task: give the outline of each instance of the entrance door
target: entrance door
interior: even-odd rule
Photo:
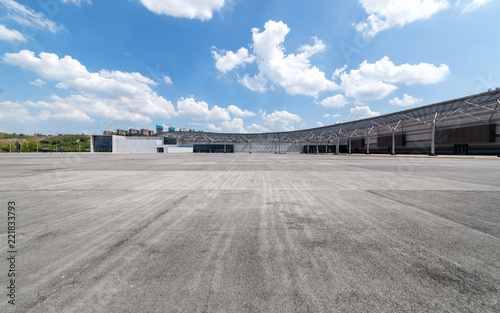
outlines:
[[[464,155],[468,154],[469,150],[469,145],[467,144],[455,144],[454,147],[454,154],[459,155]]]

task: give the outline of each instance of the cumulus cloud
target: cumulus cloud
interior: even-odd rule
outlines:
[[[168,84],[173,84],[173,83],[170,77],[168,76],[162,75],[164,76],[162,76],[165,83]]]
[[[43,80],[39,79],[34,80],[36,81],[30,82],[30,84],[37,86],[41,86],[45,84],[46,84]]]
[[[323,127],[324,126],[323,122],[319,121],[317,121],[317,127]]]
[[[140,0],[141,3],[149,10],[157,14],[162,14],[177,17],[188,18],[193,19],[208,20],[212,18],[214,12],[218,12],[223,6],[226,0],[185,0],[181,1],[177,0]]]
[[[270,132],[270,129],[262,125],[259,125],[255,123],[253,123],[247,127],[248,132],[255,133],[263,133]]]
[[[247,132],[244,127],[244,123],[242,119],[240,118],[233,118],[233,120],[228,121],[224,121],[218,126],[212,123],[206,125],[209,130],[215,132],[237,133],[245,133]]]
[[[319,92],[327,90],[333,90],[337,88],[337,84],[325,78],[325,74],[316,67],[310,64],[310,57],[326,50],[326,47],[319,38],[313,37],[314,45],[304,45],[298,49],[299,54],[285,54],[285,49],[283,45],[286,36],[290,31],[287,25],[282,22],[270,21],[265,23],[264,29],[261,33],[257,28],[252,29],[253,47],[253,51],[257,57],[257,61],[260,72],[274,83],[279,85],[285,89],[287,93],[294,95],[299,94],[317,97]]]
[[[404,94],[403,99],[399,99],[398,96],[391,100],[389,100],[389,103],[393,105],[404,106],[411,106],[422,101],[422,99],[419,99],[414,97],[407,94]]]
[[[429,84],[436,83],[445,79],[449,74],[449,69],[447,65],[443,64],[436,66],[432,64],[422,63],[414,65],[404,64],[396,66],[387,56],[374,63],[368,63],[368,61],[364,61],[357,70],[352,70],[348,73],[343,70],[339,75],[341,82],[341,87],[347,96],[360,100],[377,100],[383,98],[398,88],[395,83],[403,83],[407,85],[416,84]]]
[[[284,23],[271,20],[265,23],[263,32],[256,28],[252,28],[252,55],[246,48],[242,48],[236,53],[228,52],[224,55],[219,55],[216,51],[212,51],[216,60],[216,67],[222,72],[227,72],[244,63],[257,62],[259,72],[251,77],[247,72],[239,81],[242,85],[253,91],[262,92],[266,91],[268,82],[281,86],[288,94],[293,95],[301,94],[316,97],[320,91],[339,89],[337,85],[325,77],[325,73],[321,71],[315,66],[311,65],[310,59],[313,55],[326,51],[326,45],[319,39],[314,36],[312,45],[304,45],[298,48],[297,54],[286,54],[284,43],[286,35],[290,32],[290,28]]]
[[[6,102],[0,102],[0,120],[12,120],[16,121],[20,123],[27,123],[34,122],[37,120],[31,116],[29,111],[25,106],[18,102],[4,101]]]
[[[257,115],[253,112],[246,110],[242,110],[236,106],[234,105],[230,105],[229,107],[228,105],[227,111],[232,115],[239,117],[249,117]]]
[[[326,107],[335,108],[341,108],[345,106],[347,104],[349,104],[349,102],[343,95],[339,94],[336,95],[331,97],[326,98],[320,102],[321,105]]]
[[[0,40],[2,40],[12,42],[18,41],[20,42],[24,42],[27,40],[26,39],[23,34],[16,30],[12,30],[5,27],[4,25],[0,24]]]
[[[261,117],[264,122],[264,126],[270,128],[271,130],[284,131],[291,131],[296,129],[292,124],[301,121],[300,116],[286,111],[275,111],[275,112],[268,114],[266,112],[262,112]]]
[[[381,114],[379,112],[373,111],[368,107],[370,106],[354,106],[356,107],[350,109],[349,118],[353,120],[357,120],[378,116]]]
[[[23,123],[52,120],[62,120],[60,119],[84,122],[93,121],[86,113],[80,110],[63,103],[59,103],[55,102],[51,103],[45,102],[33,102],[27,101],[23,103],[6,101],[8,102],[0,102],[0,109],[3,113],[3,115],[0,119],[13,120]],[[28,107],[47,108],[56,109],[57,113],[52,112],[54,111],[43,110],[36,116],[31,116]]]
[[[62,26],[58,25],[53,21],[46,18],[43,14],[35,12],[34,10],[28,7],[13,0],[0,0],[0,6],[3,6],[8,13],[8,17],[24,27],[30,27],[42,30],[47,30],[53,33],[55,33],[60,30],[64,29]]]
[[[265,93],[263,92],[267,91],[267,87],[268,79],[261,73],[258,74],[251,77],[247,74],[244,75],[239,81],[242,85],[246,87],[252,91],[260,93]]]
[[[465,13],[473,11],[486,4],[492,1],[490,0],[473,0],[468,3],[467,3],[462,11],[462,13]]]
[[[228,112],[225,108],[221,108],[216,105],[211,109],[208,108],[208,104],[204,101],[196,102],[195,98],[189,97],[191,98],[181,98],[177,103],[177,107],[179,115],[197,120],[202,120],[218,122],[223,121],[227,121],[231,119]]]
[[[213,132],[222,132],[222,127],[217,127],[215,124],[211,123],[206,125],[209,130]]]
[[[402,26],[420,20],[425,20],[440,11],[448,8],[449,4],[448,0],[408,0],[404,1],[398,0],[359,0],[368,15],[366,20],[354,26],[355,28],[367,36],[373,37],[379,32],[397,26]]]
[[[252,63],[255,59],[255,55],[249,55],[248,50],[242,47],[235,53],[231,52],[233,51],[221,52],[224,54],[219,54],[216,50],[212,50],[213,57],[216,61],[215,67],[221,72],[225,73],[232,70],[237,67],[245,64],[246,63]]]
[[[244,128],[244,123],[242,119],[240,118],[233,118],[233,120],[231,121],[225,121],[221,123],[222,129],[227,132],[236,133],[246,133],[246,131]]]
[[[150,122],[149,114],[168,118],[176,114],[175,109],[171,102],[156,94],[151,87],[158,83],[137,73],[103,70],[94,73],[89,71],[77,60],[68,55],[60,59],[56,54],[41,52],[38,57],[31,51],[23,50],[18,53],[7,53],[2,57],[5,63],[17,66],[34,72],[44,79],[58,81],[56,87],[68,89],[73,95],[63,99],[54,96],[57,103],[64,102],[76,109],[83,108],[82,111],[92,115],[98,115],[114,120],[128,120],[142,122]]]

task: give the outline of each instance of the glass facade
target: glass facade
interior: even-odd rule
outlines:
[[[112,136],[95,136],[93,142],[94,147],[94,152],[112,152]]]
[[[193,145],[193,152],[196,153],[234,153],[234,145],[232,145],[226,144],[228,145],[220,144],[202,144],[198,145]]]
[[[177,145],[177,139],[175,138],[170,138],[164,137],[163,142],[164,145]]]

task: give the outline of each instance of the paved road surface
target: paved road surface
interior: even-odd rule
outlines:
[[[8,302],[7,201],[16,202],[16,312],[500,312],[500,158],[472,158],[363,156],[234,154],[230,155],[180,154],[72,154],[16,155],[1,154],[0,159],[0,236],[2,260],[0,264],[1,299],[0,312],[15,312]]]

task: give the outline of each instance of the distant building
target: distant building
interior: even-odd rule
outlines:
[[[122,129],[117,129],[117,134],[119,135],[123,135],[127,134],[127,131],[126,131]]]
[[[185,128],[180,128],[179,131],[184,132],[188,130]]]
[[[91,152],[124,153],[193,153],[193,146],[185,145],[180,146],[175,144],[164,143],[161,137],[129,137],[110,135],[112,136],[96,135],[91,135],[91,143],[90,141]]]
[[[148,131],[148,136],[152,136],[155,135],[155,131],[151,130]]]
[[[141,135],[147,135],[145,136],[149,135],[149,130],[147,129],[141,129],[140,132]]]
[[[129,135],[136,135],[140,132],[136,129],[130,128],[128,132]]]
[[[171,131],[175,131],[175,127],[168,127],[168,131],[170,132]]]
[[[156,133],[159,134],[163,132],[163,126],[161,125],[156,125]]]
[[[103,135],[112,135],[112,131],[105,130],[103,133]]]

